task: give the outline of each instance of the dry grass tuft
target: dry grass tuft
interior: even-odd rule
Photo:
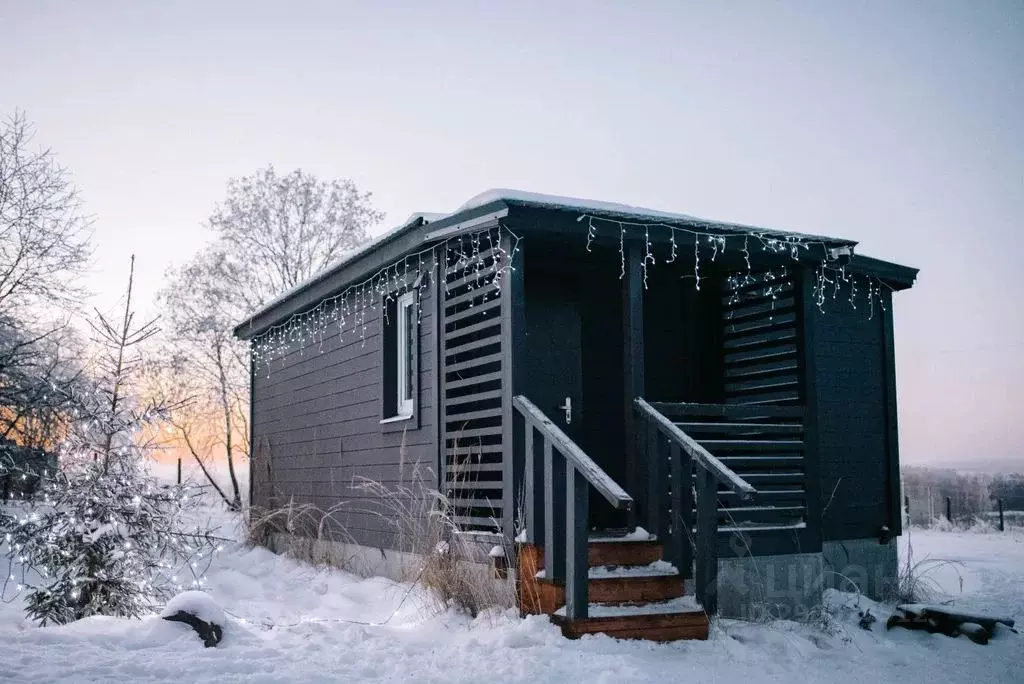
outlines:
[[[455,509],[451,499],[426,483],[436,481],[431,470],[416,468],[409,482],[391,486],[360,477],[354,485],[380,503],[381,508],[372,512],[386,521],[395,534],[395,547],[415,558],[403,568],[404,581],[420,582],[429,590],[439,610],[459,609],[475,617],[487,608],[511,608],[517,603],[514,581],[492,577],[490,554],[499,554],[507,558],[514,557],[512,545],[499,534],[466,534],[454,520]]]
[[[346,544],[356,543],[340,522],[340,515],[345,507],[343,503],[324,509],[312,504],[296,503],[292,497],[286,505],[276,508],[251,507],[246,518],[245,543],[251,546],[263,546],[285,554],[298,560],[320,567],[331,567],[361,574],[365,574],[353,554],[345,554],[342,550]]]
[[[958,579],[961,590],[963,589],[963,576],[961,572],[962,564],[956,561],[930,558],[914,561],[913,548],[908,539],[906,559],[901,562],[896,580],[887,599],[897,603],[912,603],[932,601],[944,594],[940,584],[935,574],[942,569],[949,568],[954,571]]]

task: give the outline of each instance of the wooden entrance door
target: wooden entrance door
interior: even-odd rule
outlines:
[[[621,396],[621,323],[618,317],[621,297],[616,279],[598,285],[587,281],[586,272],[579,273],[562,261],[549,268],[547,263],[535,257],[527,261],[525,313],[526,325],[526,396],[612,477],[625,487],[625,472]],[[625,517],[592,491],[590,507],[590,526],[605,529],[625,526]]]
[[[573,288],[566,283],[549,282],[558,276],[546,278],[532,272],[526,282],[526,333],[527,397],[547,416],[574,441],[579,443],[584,409],[582,393],[582,327],[579,303]]]

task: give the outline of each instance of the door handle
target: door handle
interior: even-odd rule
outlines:
[[[571,424],[572,414],[572,410],[571,397],[566,396],[564,404],[558,407],[560,409],[565,411],[565,421],[566,425]]]

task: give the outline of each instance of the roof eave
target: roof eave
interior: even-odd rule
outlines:
[[[391,262],[422,247],[430,242],[445,239],[427,240],[427,235],[508,208],[504,202],[496,201],[454,214],[432,223],[427,223],[420,217],[383,235],[360,250],[280,296],[235,326],[232,331],[234,336],[242,340],[248,340],[262,333],[294,314],[312,307],[320,300],[334,295],[353,284],[360,282]]]
[[[851,259],[849,267],[852,271],[877,278],[896,291],[908,289],[913,286],[919,273],[919,269],[859,254],[855,254]]]
[[[508,206],[561,211],[579,216],[592,216],[613,221],[621,221],[626,224],[631,223],[661,224],[687,230],[696,230],[712,233],[729,234],[739,232],[765,236],[782,240],[793,239],[822,243],[831,247],[847,246],[854,247],[859,243],[854,240],[794,232],[730,222],[718,221],[683,215],[678,216],[622,212],[606,209],[583,208],[519,199],[510,199],[505,202]]]

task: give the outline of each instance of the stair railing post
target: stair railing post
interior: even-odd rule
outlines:
[[[584,476],[576,470],[567,460],[565,465],[566,485],[566,527],[567,531],[566,580],[566,617],[571,620],[584,619],[588,617],[588,587],[589,575],[588,552],[588,514],[589,484]]]
[[[565,535],[566,531],[565,518],[566,509],[565,498],[566,483],[564,461],[562,455],[558,453],[556,466],[556,458],[552,443],[545,436],[543,449],[544,457],[544,509],[545,541],[544,546],[545,574],[548,581],[563,581],[565,569]]]
[[[652,421],[646,421],[646,448],[642,456],[646,461],[647,470],[646,503],[648,532],[656,536],[661,543],[665,543],[666,539],[662,534],[662,529],[664,525],[661,514],[665,489],[661,457],[662,451],[660,447],[663,439],[659,432],[656,424]]]
[[[536,429],[532,421],[527,419],[524,423],[524,447],[523,451],[525,460],[524,481],[525,508],[527,520],[527,537],[529,542],[537,546],[543,546],[545,530],[544,481],[544,465],[543,437],[537,439]]]
[[[717,481],[705,468],[697,467],[697,534],[696,590],[698,599],[708,614],[717,612]]]
[[[691,579],[693,575],[693,549],[690,538],[693,529],[692,520],[693,499],[692,488],[692,466],[689,456],[684,454],[678,444],[673,442],[670,447],[671,491],[671,562],[676,565],[683,579]]]

